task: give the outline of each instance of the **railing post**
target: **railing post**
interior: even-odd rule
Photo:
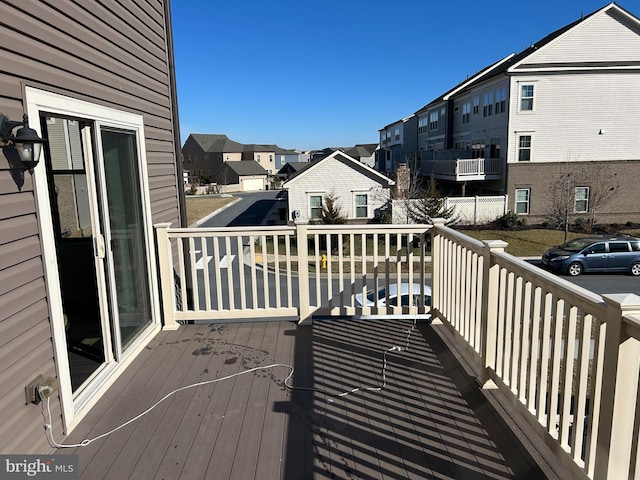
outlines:
[[[168,228],[172,225],[169,223],[159,223],[154,225],[156,232],[156,250],[158,258],[160,285],[160,290],[163,330],[177,330],[179,326],[175,319],[175,289],[173,271],[173,266],[171,246],[168,235]]]
[[[633,294],[608,294],[602,296],[607,304],[606,334],[602,364],[602,382],[598,410],[598,427],[594,474],[592,478],[613,479],[628,478],[632,453],[634,426],[638,419],[633,416],[638,415],[637,402],[638,377],[640,369],[640,349],[637,338],[631,338],[625,335],[624,322],[626,317],[630,323],[636,323],[630,318],[640,315],[640,297]]]
[[[309,276],[308,246],[307,233],[308,220],[295,220],[297,241],[298,267],[299,313],[300,318],[298,324],[301,325],[309,325],[312,323],[310,313]]]
[[[480,316],[481,324],[481,347],[480,351],[483,359],[483,377],[481,381],[485,389],[497,388],[495,384],[491,379],[490,371],[495,369],[497,342],[497,327],[498,305],[499,283],[499,273],[500,268],[498,264],[492,264],[492,253],[497,252],[503,252],[509,243],[499,240],[483,241],[485,248],[483,259],[483,275],[484,279],[482,287],[482,299],[481,303],[484,307],[481,312]]]
[[[442,320],[439,317],[441,310],[440,308],[442,303],[441,295],[442,275],[441,265],[442,257],[442,252],[441,243],[442,237],[439,229],[445,225],[446,220],[442,218],[432,218],[433,227],[431,230],[431,246],[432,270],[431,293],[431,315],[433,324],[442,324]]]

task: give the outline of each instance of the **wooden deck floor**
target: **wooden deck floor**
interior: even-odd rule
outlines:
[[[385,388],[379,391],[358,391],[343,397],[337,394],[359,387],[380,386],[383,351],[395,345],[405,347],[412,320],[362,321],[326,320],[304,328],[288,322],[272,322],[184,326],[174,332],[161,332],[65,441],[73,443],[102,434],[129,420],[175,389],[277,362],[295,367],[291,385],[315,390],[288,389],[284,384],[289,368],[276,367],[177,392],[138,421],[82,448],[57,452],[77,454],[81,479],[314,479],[374,479],[391,478],[501,479],[545,477],[488,406],[474,381],[465,375],[430,325],[422,324],[409,337],[409,351],[389,353]]]

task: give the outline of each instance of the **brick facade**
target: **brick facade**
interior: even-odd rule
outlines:
[[[516,212],[516,189],[530,189],[529,212],[526,216],[528,224],[540,224],[548,220],[549,213],[552,182],[566,171],[570,172],[572,185],[589,188],[592,193],[597,189],[614,189],[609,201],[596,210],[596,223],[616,223],[623,224],[627,222],[640,223],[640,160],[625,161],[551,163],[511,163],[507,165],[507,178],[508,210]],[[591,204],[587,213],[575,213],[572,207],[570,211],[570,220],[572,224],[579,217],[590,218],[592,210]]]

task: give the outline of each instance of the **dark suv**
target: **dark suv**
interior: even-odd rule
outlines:
[[[628,236],[618,236],[614,237],[594,237],[578,238],[556,247],[549,249],[542,257],[542,264],[551,270],[573,276],[577,276],[584,272],[627,272],[635,276],[640,275],[640,239]]]

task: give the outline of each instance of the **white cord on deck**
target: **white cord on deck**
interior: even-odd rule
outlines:
[[[178,392],[197,387],[212,384],[256,371],[269,369],[277,367],[284,367],[291,370],[283,382],[286,387],[292,390],[298,390],[318,392],[327,396],[327,402],[333,402],[330,395],[319,389],[308,387],[298,387],[289,385],[288,381],[292,378],[295,369],[290,365],[278,363],[268,365],[256,367],[229,375],[217,379],[199,382],[173,390],[144,411],[117,427],[109,431],[91,439],[86,439],[77,444],[60,444],[55,441],[53,435],[52,416],[50,406],[50,396],[46,400],[46,405],[48,416],[48,423],[44,423],[44,427],[49,433],[49,441],[52,446],[56,448],[71,448],[86,447],[95,441],[105,437],[121,429],[144,416],[170,397]],[[343,397],[359,391],[381,391],[386,385],[387,354],[396,351],[401,352],[409,349],[409,339],[416,327],[417,318],[415,318],[411,329],[405,331],[407,334],[405,346],[403,347],[397,345],[389,348],[383,352],[382,382],[379,386],[373,387],[358,387],[332,396]]]

